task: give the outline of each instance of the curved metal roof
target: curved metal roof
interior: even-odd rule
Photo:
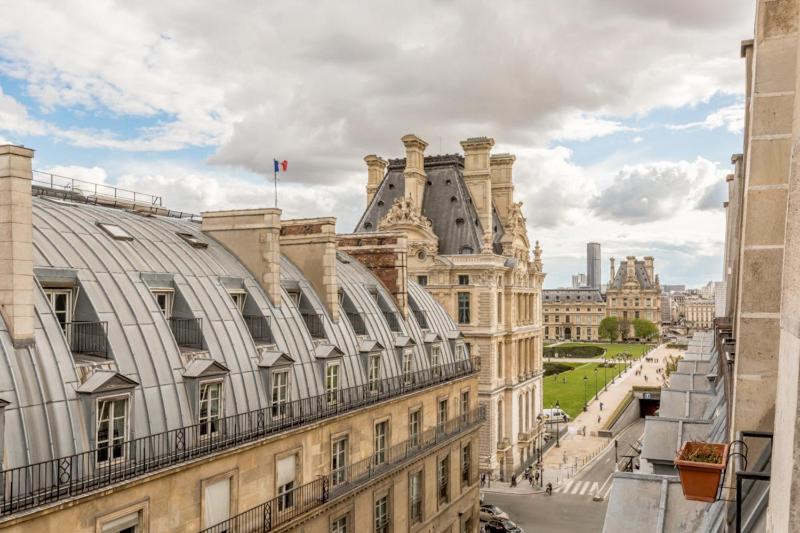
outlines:
[[[163,217],[145,216],[118,209],[33,198],[34,267],[39,278],[73,276],[83,296],[90,302],[94,320],[107,322],[110,360],[98,368],[116,371],[133,382],[132,397],[131,436],[136,438],[196,423],[184,378],[187,364],[150,290],[146,277],[170,278],[193,316],[201,319],[208,356],[227,369],[224,404],[226,417],[268,406],[268,397],[259,367],[259,351],[237,306],[227,293],[226,284],[231,278],[238,279],[262,315],[270,318],[277,351],[285,352],[292,360],[291,400],[321,394],[324,387],[315,349],[319,342],[311,337],[294,299],[283,289],[281,306],[276,308],[244,266],[220,244],[200,232],[196,223]],[[35,285],[35,346],[14,349],[6,327],[0,319],[0,398],[10,403],[5,409],[5,469],[90,450],[89,424],[79,391],[83,376],[40,283]],[[401,322],[402,333],[392,332],[374,295],[376,290],[388,305],[395,306],[390,294],[364,266],[340,252],[337,267],[339,286],[362,314],[369,338],[388,348],[382,349],[382,378],[400,375],[400,364],[393,347],[396,334],[413,337],[415,371],[430,366],[425,353],[424,334],[412,317]],[[366,383],[366,370],[359,349],[365,336],[356,336],[345,314],[336,322],[331,321],[314,289],[297,267],[284,257],[281,264],[281,282],[296,284],[312,307],[322,315],[327,341],[342,351],[342,388]],[[442,307],[411,280],[409,291],[420,309],[426,311],[430,329],[444,339],[456,326]],[[116,241],[96,223],[116,224],[134,239]],[[189,233],[208,243],[208,248],[194,248],[176,233]],[[448,342],[441,342],[443,362],[453,361],[453,354]]]

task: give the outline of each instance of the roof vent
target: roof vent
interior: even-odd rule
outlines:
[[[458,219],[457,217],[456,221],[455,221],[457,225],[461,225],[464,224],[464,219],[460,217]]]
[[[177,235],[193,247],[196,248],[202,248],[200,249],[208,248],[208,243],[201,240],[189,233],[177,232]]]
[[[377,205],[380,207],[384,206],[384,202],[381,200],[382,201],[378,201]]]
[[[454,203],[455,202],[457,201],[457,197],[455,196],[451,196],[450,201]]]
[[[371,229],[372,227],[372,223],[368,222],[365,222],[364,224],[364,228],[367,229]]]
[[[427,186],[431,186],[432,184],[432,182],[428,180],[427,182]]]
[[[452,179],[447,179],[446,182],[447,185],[450,185],[452,183],[451,180]]]

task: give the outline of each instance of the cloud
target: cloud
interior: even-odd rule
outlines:
[[[632,139],[633,144],[634,143],[641,143],[644,139],[644,138],[640,136],[637,136]]]
[[[674,130],[691,130],[700,129],[711,130],[725,127],[728,132],[735,134],[740,134],[744,126],[744,105],[742,101],[719,109],[708,115],[704,120],[690,123],[675,125],[667,125],[668,128]]]
[[[728,193],[728,188],[725,180],[717,180],[700,191],[700,194],[695,207],[700,210],[723,210],[723,202],[727,199]]]
[[[612,220],[625,224],[637,224],[668,219],[687,209],[687,205],[694,203],[699,194],[704,194],[707,187],[716,182],[724,182],[725,171],[716,164],[699,157],[695,161],[661,162],[636,165],[623,167],[614,177],[612,184],[591,199],[589,206],[593,214],[601,218]]]

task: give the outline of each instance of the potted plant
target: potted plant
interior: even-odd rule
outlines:
[[[728,455],[729,444],[688,441],[684,443],[675,460],[675,464],[679,471],[682,488],[685,498],[689,500],[707,502],[715,502],[721,476],[726,467]]]

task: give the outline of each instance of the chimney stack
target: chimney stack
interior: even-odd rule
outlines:
[[[3,145],[0,149],[0,312],[15,346],[31,345],[34,341],[33,264],[32,223],[32,195],[31,191],[33,150],[19,146]]]
[[[503,224],[507,223],[510,207],[513,202],[513,193],[514,189],[512,173],[512,167],[516,159],[514,155],[510,154],[498,154],[490,156],[490,174],[492,199],[497,210],[500,219]]]
[[[495,143],[494,139],[485,137],[468,138],[460,143],[464,151],[465,163],[463,174],[484,233],[484,251],[491,252],[492,238],[492,180],[490,168],[490,152]]]
[[[409,134],[402,137],[402,141],[405,147],[406,157],[406,164],[404,172],[404,181],[405,197],[410,199],[413,206],[417,211],[421,211],[425,187],[427,179],[424,168],[424,151],[428,144],[414,134]]]
[[[626,281],[636,281],[635,268],[636,257],[634,256],[626,256]]]
[[[654,278],[654,258],[651,256],[645,256],[644,259],[645,266],[645,270],[649,279],[651,283],[655,283]]]
[[[373,154],[371,154],[364,157],[368,170],[367,197],[367,205],[369,205],[374,197],[384,177],[388,163],[383,159]]]
[[[614,257],[610,257],[610,282],[614,283],[613,282],[614,279],[616,274],[615,269],[615,259]]]

